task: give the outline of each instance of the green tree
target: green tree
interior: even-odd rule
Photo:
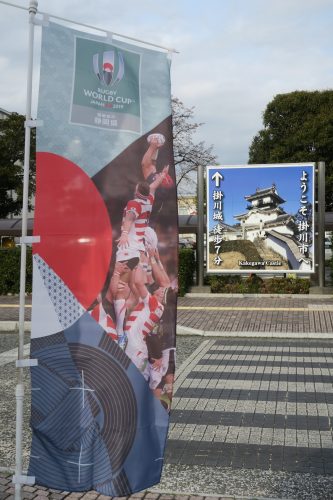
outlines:
[[[10,215],[16,215],[20,214],[22,209],[23,187],[23,173],[24,151],[25,127],[24,128],[25,117],[17,113],[11,113],[8,117],[0,120],[0,214],[0,218],[4,218]],[[31,150],[30,167],[29,188],[30,200],[35,188],[35,129],[31,129]],[[31,208],[31,204],[29,200],[29,208]]]
[[[177,180],[177,187],[188,192],[196,185],[196,179],[194,175],[199,165],[212,165],[216,164],[217,158],[213,151],[213,146],[207,146],[204,141],[196,142],[194,136],[196,132],[203,124],[194,121],[194,107],[188,108],[178,98],[172,97],[172,104],[173,138],[174,158]]]
[[[0,211],[0,219],[12,214],[16,215],[21,213],[22,205],[23,186],[22,182],[23,176],[24,142],[24,116],[13,112],[9,117],[0,121],[0,184],[1,188]],[[172,98],[173,133],[174,145],[174,156],[177,178],[177,185],[188,192],[194,187],[196,180],[194,175],[199,165],[216,164],[216,156],[212,151],[214,146],[208,146],[202,141],[196,141],[194,136],[198,128],[204,124],[194,122],[194,108],[188,108],[177,98]],[[36,140],[35,129],[32,129],[29,186],[30,202],[35,189],[35,148]],[[32,206],[29,201],[29,209]]]
[[[288,162],[309,162],[326,161],[326,210],[333,210],[333,89],[324,91],[297,91],[285,94],[279,94],[268,104],[263,114],[263,120],[264,128],[257,133],[253,140],[249,150],[249,164]]]

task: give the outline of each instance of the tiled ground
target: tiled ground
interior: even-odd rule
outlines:
[[[205,331],[230,332],[273,332],[282,333],[286,332],[303,333],[333,333],[333,298],[293,297],[267,297],[263,296],[257,297],[216,297],[210,294],[208,298],[196,297],[183,297],[178,299],[178,316],[177,321],[179,325]],[[0,296],[0,320],[5,321],[18,321],[18,296]],[[25,320],[29,322],[31,315],[31,296],[26,296]]]
[[[238,339],[234,340],[220,339],[205,341],[195,357],[179,378],[174,400],[166,459],[168,463],[179,464],[242,468],[251,468],[324,474],[333,474],[333,437],[332,433],[333,413],[333,341],[271,341]]]
[[[187,493],[180,498],[188,500],[191,494],[207,492],[222,495],[236,495],[307,500],[333,500],[333,444],[332,433],[333,411],[333,340],[315,340],[229,339],[215,338],[204,340],[178,372],[168,445],[162,482],[156,487],[161,491]],[[209,331],[239,331],[314,333],[332,333],[333,299],[311,298],[228,297],[188,298],[179,299],[178,324]],[[63,493],[41,490],[34,486],[34,491],[25,491],[26,498],[50,497],[61,500]],[[15,372],[12,362],[1,367],[4,373],[2,388],[14,383]],[[5,307],[0,310],[0,319],[17,320],[17,307]],[[145,500],[176,500],[179,496],[145,492]],[[0,498],[12,498],[12,492],[8,477],[6,485],[0,482]],[[10,406],[10,395],[15,392],[12,386],[3,400],[4,409]],[[3,351],[11,350],[12,334],[8,335]],[[14,306],[17,298],[11,297],[0,303]],[[96,493],[90,492],[84,498],[96,499]],[[13,432],[8,432],[5,439],[5,445]],[[26,320],[31,316],[28,307]],[[180,337],[190,342],[190,337]]]
[[[37,500],[44,500],[48,498],[55,500],[60,500],[64,499],[69,500],[106,500],[111,498],[93,491],[89,492],[75,493],[50,489],[39,486],[23,486],[22,499]],[[232,500],[237,497],[232,496],[206,496],[178,494],[169,494],[145,491],[126,497],[117,497],[117,500],[193,500]],[[15,492],[10,475],[5,473],[0,473],[0,499],[13,500]]]
[[[183,297],[178,300],[178,316],[177,321],[179,325],[206,331],[235,332],[262,332],[329,333],[333,333],[333,299],[324,299],[285,297],[215,297],[211,294],[209,298],[195,297]]]

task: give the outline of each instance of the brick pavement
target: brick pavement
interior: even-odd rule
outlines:
[[[64,499],[69,500],[105,500],[113,498],[111,497],[102,495],[94,491],[77,493],[70,492],[46,488],[46,487],[35,485],[37,486],[23,486],[22,499],[44,500],[47,498],[54,500],[60,500]],[[244,498],[239,496],[199,495],[167,493],[146,490],[142,492],[136,493],[130,496],[124,497],[112,497],[116,500],[125,500],[129,499],[138,500],[234,500]],[[0,472],[0,500],[10,500],[14,499],[14,486],[11,480],[12,474]]]
[[[323,298],[319,296],[304,297],[294,296],[282,297],[262,296],[258,297],[246,296],[227,296],[223,297],[212,294],[206,298],[190,296],[178,298],[178,316],[177,321],[178,325],[202,331],[221,332],[270,332],[285,333],[289,332],[296,333],[320,333],[333,334],[333,298]],[[0,296],[0,321],[18,321],[18,296]],[[31,296],[26,296],[25,321],[31,321]]]
[[[178,302],[178,313],[177,324],[198,330],[223,332],[276,332],[280,334],[289,332],[296,333],[333,333],[333,298],[322,298],[276,297],[267,297],[263,296],[257,297],[216,297],[212,294],[208,298],[198,297],[181,297]]]
[[[6,296],[0,296],[0,321],[18,321],[19,315],[19,297],[16,295],[11,296],[10,294]],[[30,322],[31,316],[31,305],[32,299],[31,295],[27,295],[25,299],[26,308],[25,309],[25,320]]]

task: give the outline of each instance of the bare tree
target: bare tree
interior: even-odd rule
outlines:
[[[205,141],[195,142],[194,135],[199,127],[204,123],[198,123],[193,120],[194,112],[194,107],[188,108],[177,98],[173,96],[172,101],[173,135],[174,147],[174,157],[177,180],[177,186],[180,191],[188,191],[195,186],[196,179],[194,174],[199,165],[211,165],[216,164],[217,158],[213,152],[213,146],[206,147]]]

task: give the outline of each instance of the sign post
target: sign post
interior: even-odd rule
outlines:
[[[323,288],[325,285],[325,162],[319,162],[318,165],[318,241],[318,247],[317,251],[318,255],[318,269],[319,287]]]
[[[197,190],[198,210],[198,227],[197,250],[197,267],[198,271],[197,278],[197,287],[204,287],[204,171],[203,167],[199,164],[197,174]]]

